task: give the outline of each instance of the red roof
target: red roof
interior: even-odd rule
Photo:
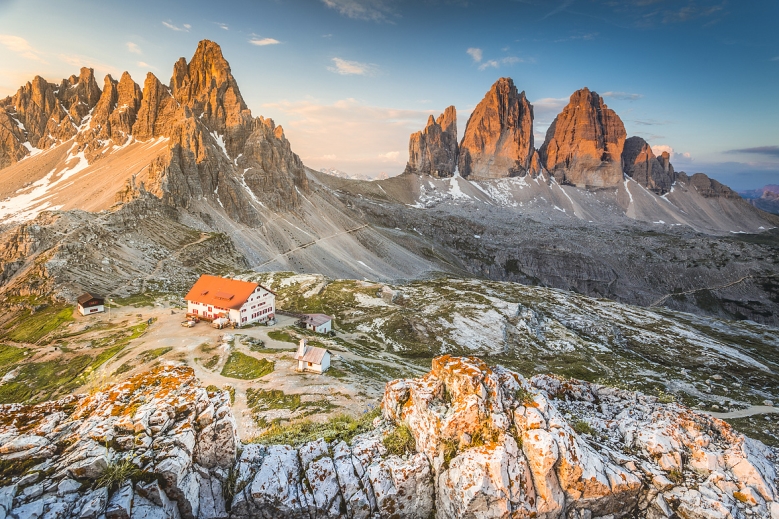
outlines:
[[[185,300],[202,303],[221,308],[238,309],[245,303],[256,288],[261,286],[256,283],[225,278],[203,274],[193,286],[185,297]]]

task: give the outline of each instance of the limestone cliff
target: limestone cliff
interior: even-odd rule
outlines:
[[[490,368],[477,358],[434,358],[431,372],[421,378],[388,383],[382,404],[383,418],[375,419],[374,428],[347,441],[322,439],[296,445],[240,444],[227,391],[199,388],[191,368],[165,366],[93,393],[32,406],[0,405],[0,459],[6,468],[0,480],[0,515],[11,518],[44,517],[233,519],[306,517],[337,518],[548,518],[632,517],[647,518],[775,518],[779,512],[775,450],[736,433],[726,423],[676,404],[662,404],[654,397],[579,381],[540,375],[529,379],[499,366]],[[400,447],[385,440],[400,433],[411,436]],[[124,464],[128,477],[106,478]]]
[[[441,178],[453,176],[458,164],[458,152],[456,118],[456,110],[454,106],[450,106],[436,120],[430,115],[425,129],[411,135],[409,145],[409,159],[406,169],[407,173],[423,174]]]
[[[501,78],[494,84],[474,110],[469,119],[460,145],[459,172],[463,177],[496,178],[530,175],[537,174],[539,170],[534,146],[533,127],[533,109],[523,92],[519,93],[511,78]]]
[[[626,137],[626,133],[623,123],[614,111],[609,109],[598,94],[585,88],[573,93],[569,103],[555,119],[547,131],[546,138],[539,151],[542,165],[552,174],[559,183],[566,183],[581,187],[592,187],[596,188],[613,186],[622,181],[623,175],[621,158]]]
[[[621,156],[624,173],[649,190],[661,195],[668,192],[676,178],[674,170],[670,162],[670,155],[664,151],[660,157],[656,157],[648,143],[643,138],[634,136],[627,139]]]

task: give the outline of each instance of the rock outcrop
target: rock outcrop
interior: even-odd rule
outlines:
[[[678,179],[692,187],[702,196],[708,198],[741,199],[740,195],[729,187],[709,177],[703,173],[696,173],[691,176],[687,176],[683,171],[678,174]]]
[[[464,177],[489,178],[498,178],[531,175],[537,174],[540,170],[534,146],[533,125],[533,109],[523,92],[519,93],[511,78],[501,78],[494,84],[474,110],[469,119],[460,145],[459,172]]]
[[[317,440],[297,446],[238,443],[228,392],[199,389],[190,367],[163,367],[87,396],[75,396],[35,406],[7,405],[0,407],[0,462],[6,467],[0,479],[0,516],[18,519],[30,517],[187,518],[427,518],[493,517],[497,518],[674,517],[697,518],[777,518],[777,452],[732,431],[726,423],[675,404],[661,404],[653,397],[578,381],[540,375],[529,380],[502,367],[490,368],[477,358],[435,358],[431,372],[421,378],[388,383],[382,405],[384,419],[376,419],[373,430],[357,436],[350,442]],[[403,430],[414,436],[402,453],[388,454],[384,439]]]
[[[673,167],[670,163],[670,155],[665,150],[660,157],[656,157],[648,143],[641,137],[629,137],[625,142],[622,154],[622,162],[624,173],[649,190],[661,195],[667,193],[676,179]]]
[[[425,129],[411,135],[409,145],[409,159],[405,172],[423,175],[428,175],[439,178],[453,177],[458,164],[458,153],[456,115],[456,110],[454,106],[450,106],[436,119],[430,115]]]
[[[583,188],[590,187],[595,188],[615,186],[622,181],[623,174],[621,158],[626,137],[626,133],[623,123],[614,111],[609,109],[598,94],[586,88],[574,92],[569,103],[555,119],[547,131],[545,141],[539,151],[542,165],[552,174],[559,183],[571,184]]]

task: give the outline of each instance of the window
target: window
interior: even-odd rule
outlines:
[[[198,310],[196,308],[195,310],[194,308],[193,312],[196,316],[198,314]]]
[[[312,363],[310,362],[307,363],[309,368],[310,367],[312,366]]]

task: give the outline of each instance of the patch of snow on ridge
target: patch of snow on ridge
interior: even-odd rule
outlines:
[[[624,183],[625,188],[629,197],[629,205],[633,204],[634,200],[629,188],[628,185],[629,180],[627,176],[625,176]]]
[[[213,138],[224,154],[226,158],[228,158],[229,161],[229,155],[226,149],[224,138],[224,137],[220,135],[215,131],[214,131],[209,134],[213,137]]]

